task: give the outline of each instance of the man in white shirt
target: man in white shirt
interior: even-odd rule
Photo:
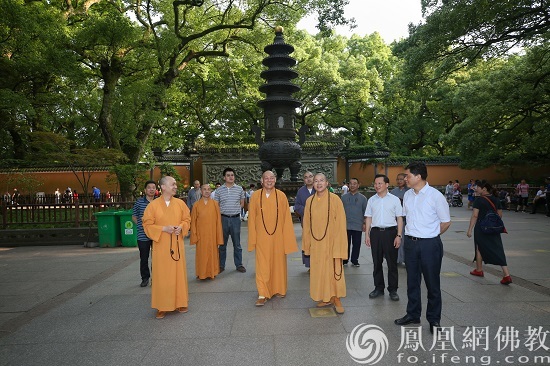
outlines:
[[[440,326],[442,304],[440,282],[440,275],[443,252],[443,244],[440,237],[451,225],[449,206],[443,194],[428,184],[427,180],[427,169],[425,164],[421,162],[412,162],[406,168],[406,183],[410,190],[404,194],[403,211],[408,223],[405,228],[405,256],[407,275],[407,294],[408,298],[407,313],[404,317],[395,320],[396,325],[419,324],[422,310],[421,297],[421,281],[423,276],[428,292],[428,301],[426,315],[430,328],[431,333]]]
[[[347,186],[346,181],[343,181],[343,185],[341,189],[342,195],[343,195],[348,193],[349,189],[348,184]]]
[[[541,185],[535,196],[533,200],[531,214],[536,214],[537,210],[539,206],[543,206],[543,207],[547,204],[546,199],[546,195],[545,186]]]
[[[394,301],[398,301],[399,297],[397,293],[398,283],[398,274],[397,263],[398,249],[401,243],[403,225],[402,210],[401,203],[398,197],[388,193],[389,179],[386,175],[378,174],[375,177],[374,186],[376,194],[369,199],[367,205],[365,212],[365,225],[366,229],[365,242],[367,246],[371,248],[374,268],[373,273],[375,289],[369,294],[369,298],[375,298],[384,294],[385,287],[383,269],[383,260],[385,257],[388,268],[388,288],[390,299]]]

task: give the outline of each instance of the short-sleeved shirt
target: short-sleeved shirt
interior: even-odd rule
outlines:
[[[137,225],[136,223],[137,231],[137,241],[147,241],[151,239],[146,236],[143,227],[142,222],[142,218],[145,210],[149,203],[150,203],[145,196],[138,198],[133,207],[133,214],[137,219]]]
[[[343,185],[341,189],[342,191],[342,193],[343,195],[348,193],[349,189],[347,185]]]
[[[376,194],[370,198],[369,198],[366,210],[365,211],[364,216],[368,217],[372,217],[372,222],[371,226],[383,228],[397,226],[397,222],[396,217],[403,216],[403,210],[399,198],[394,195],[387,193],[383,198]]]
[[[364,217],[364,213],[366,209],[367,205],[367,198],[362,194],[357,192],[356,194],[349,193],[342,195],[341,198],[344,208],[346,216],[346,222],[347,230],[362,231],[363,229]]]
[[[491,196],[477,196],[473,204],[473,208],[479,210],[477,221],[478,222],[486,216],[488,212],[495,211],[485,197],[489,198],[495,206],[497,210],[501,210],[502,206],[500,201],[497,197]]]
[[[394,187],[396,188],[392,189],[389,193],[399,198],[402,204],[404,194],[411,188],[405,187],[402,189],[398,188],[400,187]]]
[[[529,193],[529,185],[527,184],[521,184],[521,183],[517,185],[516,190],[518,195],[522,197],[528,197]]]
[[[215,194],[215,200],[218,201],[220,208],[220,213],[224,215],[236,215],[241,213],[241,200],[245,200],[245,192],[241,186],[235,184],[229,188],[225,184],[216,189]]]
[[[451,222],[449,206],[444,195],[440,191],[430,186],[426,181],[426,185],[416,194],[414,189],[409,190],[404,194],[403,212],[407,220],[407,224],[405,230],[406,235],[421,238],[433,238],[439,236],[441,231],[440,223]]]

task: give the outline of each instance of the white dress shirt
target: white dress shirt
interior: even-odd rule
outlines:
[[[451,222],[450,215],[449,206],[444,195],[439,191],[427,184],[416,194],[414,189],[409,190],[404,194],[403,212],[406,217],[407,223],[405,227],[405,234],[411,236],[421,238],[433,238],[440,235],[440,223]]]
[[[391,194],[387,193],[383,198],[376,194],[370,198],[369,198],[364,216],[367,217],[372,217],[372,227],[378,227],[383,228],[397,226],[396,216],[403,216],[403,212],[400,200],[399,198]]]

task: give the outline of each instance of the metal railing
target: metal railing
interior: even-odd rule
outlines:
[[[133,208],[134,202],[90,202],[82,203],[78,200],[71,203],[16,203],[14,204],[2,202],[0,210],[1,218],[1,229],[13,228],[54,227],[71,227],[90,226],[97,222],[94,213],[110,210],[125,210]]]

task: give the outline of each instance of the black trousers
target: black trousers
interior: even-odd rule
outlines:
[[[348,257],[350,261],[354,264],[358,264],[358,260],[360,253],[362,231],[351,230],[347,230],[348,246]],[[347,264],[348,260],[344,260],[342,264]],[[351,248],[351,253],[349,252]]]
[[[539,207],[542,206],[544,209],[547,202],[546,198],[544,197],[542,197],[538,199],[533,203],[532,211],[530,212],[535,213],[536,213]]]
[[[434,238],[420,239],[405,236],[405,256],[407,276],[407,293],[408,297],[407,314],[413,318],[418,319],[421,317],[422,306],[421,297],[421,283],[423,277],[427,288],[428,296],[426,315],[427,320],[431,323],[441,321],[442,301],[440,283],[440,276],[443,253],[443,245],[440,236]]]
[[[152,245],[152,240],[142,241],[138,241],[138,246],[140,254],[140,271],[142,280],[148,279],[150,278],[149,261],[149,257],[150,249]]]
[[[373,273],[375,288],[380,291],[384,290],[385,286],[383,270],[383,259],[386,259],[388,270],[388,286],[387,288],[390,293],[398,290],[398,273],[397,264],[398,248],[394,248],[394,240],[397,234],[397,228],[381,231],[380,231],[373,227],[370,232],[371,250],[374,268]]]

